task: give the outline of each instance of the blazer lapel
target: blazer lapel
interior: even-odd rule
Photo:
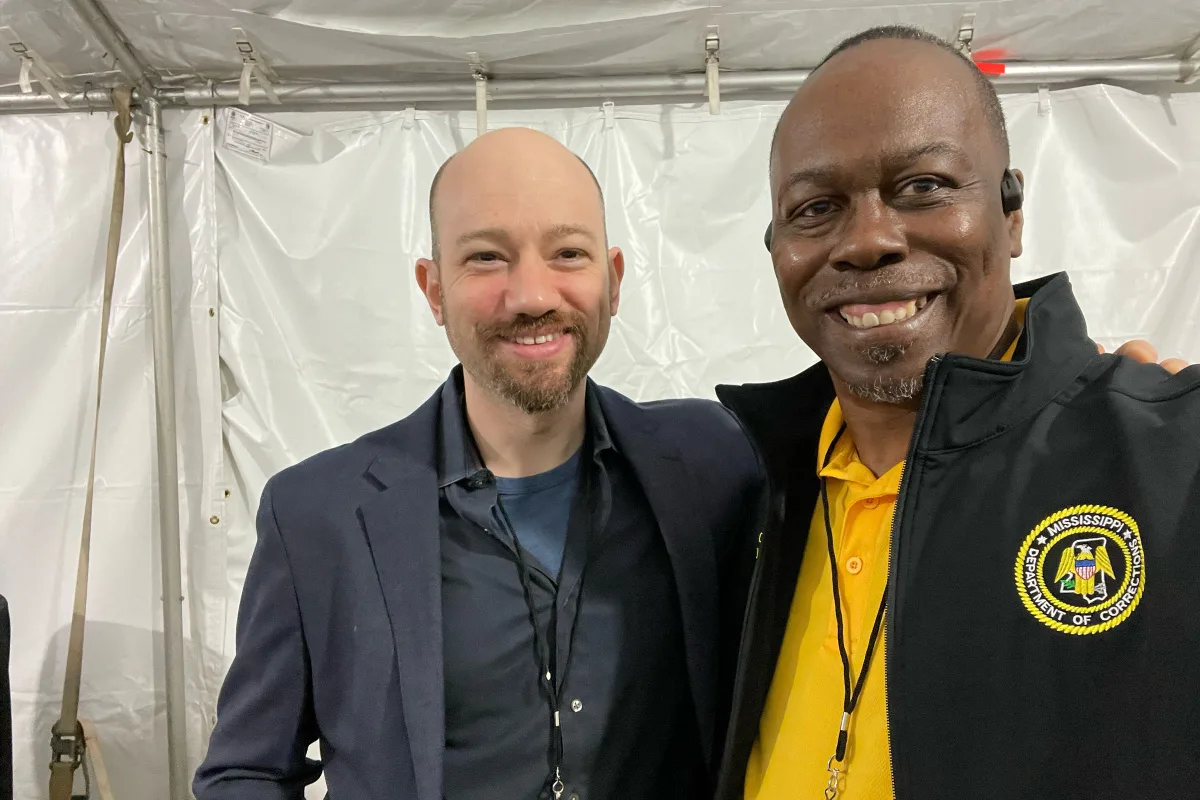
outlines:
[[[712,734],[715,718],[718,609],[716,599],[718,577],[713,538],[696,520],[692,495],[695,482],[677,449],[654,431],[637,426],[635,435],[622,436],[621,423],[628,421],[623,413],[614,414],[616,403],[605,403],[608,420],[620,440],[621,453],[630,463],[646,495],[660,529],[673,570],[681,609],[688,669],[704,752],[707,759],[712,759]]]
[[[431,463],[420,463],[404,458],[385,455],[372,464],[368,474],[384,488],[361,505],[360,512],[384,598],[394,641],[405,723],[414,766],[418,800],[440,800],[443,780],[442,763],[445,738],[443,639],[441,597],[440,543],[436,470]]]

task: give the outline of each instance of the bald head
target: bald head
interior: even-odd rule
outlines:
[[[1006,163],[1009,158],[1009,142],[1003,110],[994,86],[984,73],[953,44],[929,32],[909,26],[890,25],[872,28],[843,40],[830,51],[810,74],[807,83],[812,81],[830,68],[826,66],[836,60],[838,65],[845,66],[845,62],[865,64],[864,68],[890,72],[906,65],[903,60],[915,52],[931,59],[942,68],[963,78],[972,90],[969,96],[978,106],[996,143],[999,147]],[[771,147],[771,167],[773,172],[776,146],[783,123],[782,117],[776,128]],[[798,98],[803,91],[803,85],[797,93]]]
[[[490,182],[510,180],[510,185],[533,184],[540,178],[556,175],[567,180],[576,180],[595,194],[603,220],[603,194],[597,178],[585,161],[553,138],[533,129],[516,127],[500,129],[486,133],[473,141],[459,153],[451,156],[439,168],[432,181],[429,194],[429,212],[433,258],[436,262],[440,256],[438,216],[440,195],[471,191],[471,181],[481,178]]]
[[[501,401],[534,416],[582,402],[581,385],[604,347],[618,303],[624,261],[619,248],[607,248],[603,202],[596,179],[583,161],[550,136],[528,129],[505,128],[481,136],[442,165],[430,191],[430,214],[434,246],[432,259],[417,259],[416,279],[436,321],[445,327],[448,340],[463,366],[468,410],[484,402]]]

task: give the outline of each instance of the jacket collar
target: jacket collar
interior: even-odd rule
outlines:
[[[925,441],[925,449],[941,449],[971,445],[995,435],[1037,412],[1068,387],[1098,353],[1087,334],[1086,324],[1065,272],[1014,286],[1016,297],[1029,299],[1024,327],[1011,362],[948,354],[942,359],[938,414],[933,415]],[[828,369],[820,362],[798,375],[777,382],[717,386],[718,398],[741,418],[761,448],[772,474],[789,474],[795,462],[811,472],[812,451],[806,446],[817,439],[824,416],[835,395]],[[803,453],[796,453],[796,447],[806,447]]]
[[[476,443],[467,420],[463,383],[463,367],[459,363],[452,370],[441,390],[439,403],[438,486],[443,488],[475,475],[483,468]],[[597,455],[606,450],[615,447],[598,396],[598,387],[588,378],[585,387],[585,412],[593,453]]]

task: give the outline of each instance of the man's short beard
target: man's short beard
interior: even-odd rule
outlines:
[[[482,349],[474,349],[469,341],[460,342],[443,304],[444,322],[451,347],[465,368],[482,387],[530,415],[554,411],[567,403],[573,393],[586,378],[595,360],[586,331],[586,318],[581,315],[565,316],[554,311],[537,319],[528,319],[502,325],[477,325],[474,330],[475,343]],[[554,369],[538,364],[528,364],[525,369],[510,370],[491,352],[501,338],[518,336],[548,323],[564,326],[575,340],[572,358],[562,379],[546,375]]]
[[[866,401],[879,404],[902,405],[919,398],[923,389],[923,375],[909,377],[891,378],[878,378],[869,383],[858,384],[848,383],[847,388],[852,394]]]
[[[923,389],[924,376],[923,371],[914,376],[896,377],[878,377],[866,383],[846,383],[847,389],[854,395],[871,403],[898,405],[909,403],[919,397]],[[883,344],[870,346],[860,351],[864,359],[873,365],[884,366],[900,358],[906,353],[908,346],[904,344]]]
[[[585,379],[591,367],[586,348],[586,341],[578,330],[571,332],[576,338],[576,348],[563,380],[545,381],[538,380],[543,369],[538,367],[526,371],[527,380],[523,380],[504,367],[500,362],[490,359],[486,362],[487,373],[486,380],[487,388],[528,414],[534,415],[553,411],[565,405],[573,393]]]

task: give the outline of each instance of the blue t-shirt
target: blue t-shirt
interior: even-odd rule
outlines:
[[[497,490],[504,509],[516,530],[516,537],[523,549],[531,555],[552,578],[557,578],[560,571],[580,463],[580,450],[576,452],[572,457],[558,467],[536,475],[519,478],[495,478]],[[492,511],[498,525],[503,526],[503,520],[498,507]]]

